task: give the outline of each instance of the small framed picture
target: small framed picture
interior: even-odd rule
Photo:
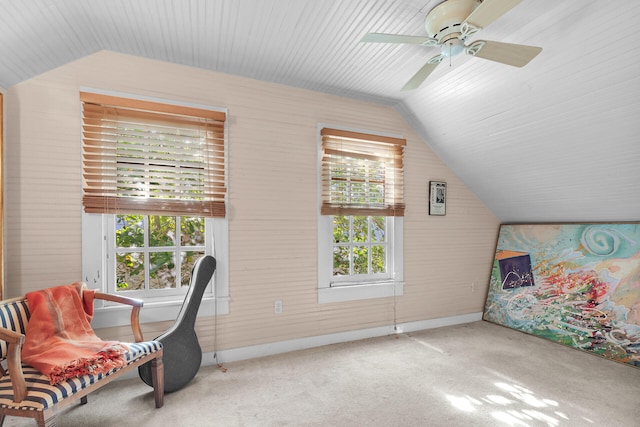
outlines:
[[[446,182],[436,181],[430,181],[429,211],[429,215],[438,215],[442,216],[446,214]]]

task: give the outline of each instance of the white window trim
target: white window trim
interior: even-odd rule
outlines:
[[[319,304],[402,296],[404,289],[403,266],[403,217],[392,217],[393,226],[391,231],[388,235],[390,242],[393,259],[386,264],[390,270],[390,278],[382,280],[366,280],[350,282],[332,282],[333,259],[332,254],[333,247],[332,236],[332,215],[320,215],[322,179],[318,180],[318,300]],[[317,175],[321,178],[322,138],[320,134],[321,128],[328,127],[343,130],[401,138],[399,135],[385,134],[368,130],[325,124],[318,124],[317,135],[318,140],[317,167]]]
[[[82,280],[92,289],[97,289],[103,292],[108,292],[106,280],[107,262],[107,246],[108,214],[89,214],[82,212]],[[229,294],[227,262],[228,246],[228,220],[224,218],[207,219],[208,224],[207,230],[210,234],[207,240],[214,243],[212,248],[207,247],[207,253],[213,255],[216,259],[216,269],[213,282],[216,291],[215,296],[211,289],[205,293],[198,312],[198,316],[207,316],[229,314]],[[140,319],[141,323],[164,321],[176,319],[184,300],[184,295],[175,295],[170,297],[144,298],[145,304],[140,313]],[[110,304],[103,301],[96,301],[94,317],[91,325],[95,328],[123,326],[130,324],[130,307],[126,306]]]
[[[82,212],[82,279],[90,289],[98,289],[103,292],[108,292],[106,282],[102,280],[105,276],[107,248],[106,243],[106,221],[103,214],[89,214]],[[228,218],[213,219],[213,227],[207,227],[214,235],[208,236],[214,245],[210,254],[216,258],[216,270],[214,274],[215,298],[212,293],[204,294],[197,317],[229,314],[228,247]],[[141,298],[146,302],[140,313],[140,323],[175,320],[184,301],[184,295],[168,298]],[[120,304],[113,305],[103,301],[96,301],[92,327],[97,328],[121,326],[129,325],[131,308]],[[88,87],[80,87],[81,91],[170,104],[227,112],[227,110],[189,102],[185,102]],[[228,121],[225,121],[225,172],[228,164]]]
[[[389,297],[402,296],[404,287],[403,272],[403,217],[393,217],[393,225],[392,250],[394,254],[393,262],[387,267],[392,270],[390,279],[378,281],[373,280],[357,282],[338,282],[332,283],[332,270],[333,266],[332,249],[332,216],[319,215],[318,222],[318,240],[319,244],[318,253],[319,260],[318,269],[318,300],[319,304]]]

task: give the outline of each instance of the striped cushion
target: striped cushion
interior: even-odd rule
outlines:
[[[42,411],[52,406],[61,400],[111,374],[119,369],[115,369],[104,374],[88,375],[70,379],[58,385],[50,385],[48,377],[28,365],[22,365],[28,393],[24,401],[17,403],[13,402],[13,392],[10,380],[9,373],[0,379],[0,407],[29,411]],[[158,340],[138,343],[127,343],[129,350],[126,354],[126,359],[129,364],[144,356],[155,352],[162,348],[162,344]]]
[[[25,299],[9,301],[0,304],[0,326],[18,333],[25,334],[28,321],[30,315],[27,300]],[[0,359],[6,358],[7,354],[7,342],[0,340]]]

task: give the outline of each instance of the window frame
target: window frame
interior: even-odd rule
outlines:
[[[104,216],[106,228],[107,262],[107,272],[116,271],[117,265],[116,257],[118,253],[127,252],[140,252],[145,254],[145,258],[153,252],[176,252],[178,255],[182,252],[186,252],[190,250],[197,251],[202,251],[206,255],[213,253],[212,243],[213,237],[210,230],[213,225],[213,219],[205,217],[205,232],[204,230],[205,242],[203,245],[193,246],[188,246],[176,245],[168,247],[151,247],[148,243],[148,239],[145,239],[145,245],[141,247],[127,249],[116,245],[116,214]],[[177,296],[182,298],[187,292],[187,288],[180,287],[160,289],[124,290],[116,290],[117,284],[115,279],[118,274],[106,276],[107,282],[107,293],[127,295],[132,297],[151,298],[155,300],[167,299],[171,300]],[[148,238],[149,215],[143,215],[146,232]],[[213,296],[210,284],[205,291],[205,295],[212,294]],[[148,276],[148,272],[145,267],[145,277],[146,281],[150,280]],[[151,261],[147,260],[145,264]]]
[[[228,220],[224,218],[205,218],[206,245],[205,254],[214,256],[217,262],[216,269],[212,282],[205,292],[198,315],[221,315],[229,313],[228,255]],[[109,221],[115,222],[115,214],[90,214],[82,212],[82,279],[90,288],[109,293],[107,280],[109,251],[108,246]],[[173,289],[170,295],[138,295],[133,296],[145,300],[144,308],[140,314],[142,323],[173,320],[177,317],[187,291],[186,289]],[[92,326],[95,328],[129,325],[130,308],[107,301],[97,301]],[[115,270],[111,273],[115,276]]]
[[[82,234],[82,279],[90,288],[113,293],[113,289],[109,289],[105,279],[108,271],[109,233],[114,233],[115,213],[86,213],[83,208],[81,212]],[[228,245],[228,216],[205,217],[205,254],[214,256],[217,262],[215,274],[203,297],[198,315],[216,316],[229,313]],[[140,314],[141,323],[175,320],[183,303],[188,288],[180,289],[173,288],[165,294],[156,295],[148,290],[130,296],[145,300],[144,308]],[[92,324],[94,328],[125,326],[130,323],[130,308],[105,301],[97,301]],[[191,103],[82,87],[79,91],[184,107],[217,111],[228,115],[227,109]],[[224,182],[226,189],[228,182],[228,121],[224,121]],[[156,214],[172,216],[172,213],[156,212]],[[189,213],[178,216],[202,216]],[[227,207],[228,190],[224,198]],[[113,272],[115,281],[115,268]]]
[[[386,224],[387,252],[385,256],[387,276],[383,278],[369,276],[342,278],[336,281],[333,275],[333,215],[322,215],[320,207],[322,206],[322,129],[326,127],[340,130],[384,136],[395,138],[402,138],[396,135],[325,124],[318,124],[317,134],[318,158],[318,228],[318,300],[319,304],[402,296],[404,291],[403,264],[403,216],[377,215],[386,217]],[[363,212],[360,216],[375,216],[375,213]]]
[[[332,275],[331,284],[335,286],[346,285],[365,281],[378,282],[391,280],[393,276],[393,264],[394,258],[392,253],[393,247],[394,224],[390,216],[378,215],[385,218],[385,240],[382,242],[375,242],[370,239],[371,235],[370,222],[368,225],[368,240],[365,242],[354,241],[351,232],[353,228],[353,216],[360,216],[369,218],[376,215],[342,215],[349,218],[350,238],[349,242],[342,242],[336,243],[331,239],[332,255],[336,246],[348,246],[352,255],[354,247],[363,246],[367,247],[370,255],[374,246],[383,246],[385,249],[385,272],[379,273],[355,274],[342,275],[338,276]],[[335,216],[330,214],[331,220],[332,234],[334,229],[333,220]],[[350,257],[350,269],[352,269],[354,262]]]

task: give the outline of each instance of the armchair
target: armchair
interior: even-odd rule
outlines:
[[[127,343],[128,350],[124,355],[126,362],[124,367],[112,369],[104,373],[86,375],[70,378],[58,384],[50,385],[49,377],[21,361],[21,351],[30,317],[29,306],[25,297],[0,301],[0,384],[0,427],[3,423],[6,416],[30,417],[35,419],[38,426],[56,426],[55,418],[58,411],[78,399],[83,404],[87,403],[87,395],[132,370],[150,361],[152,371],[155,405],[158,409],[163,406],[164,388],[164,378],[162,358],[164,349],[159,341],[144,341],[139,322],[139,313],[144,301],[122,296],[95,292],[94,299],[101,299],[131,306],[131,326],[136,343]],[[83,285],[83,292],[87,287]]]

